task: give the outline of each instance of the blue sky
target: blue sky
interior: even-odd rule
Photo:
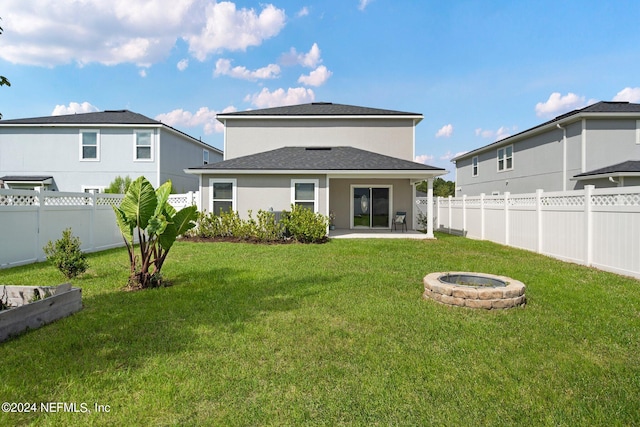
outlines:
[[[320,101],[423,113],[424,119],[416,129],[416,161],[452,169],[451,157],[529,128],[561,114],[600,100],[640,102],[640,1],[528,1],[290,0],[217,2],[213,0],[4,0],[0,15],[4,32],[0,37],[0,74],[9,78],[12,87],[0,87],[0,111],[6,119],[117,109],[128,109],[162,121],[212,145],[222,149],[222,128],[215,118],[216,113]]]

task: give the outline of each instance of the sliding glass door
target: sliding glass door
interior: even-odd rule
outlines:
[[[390,212],[391,206],[390,199],[391,187],[360,187],[354,186],[352,189],[352,226],[355,228],[372,228],[376,227],[383,228],[390,228]]]

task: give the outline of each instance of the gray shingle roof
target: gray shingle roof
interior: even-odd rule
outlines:
[[[5,120],[0,120],[0,125],[15,124],[53,125],[58,124],[82,125],[89,124],[154,124],[159,125],[162,123],[140,114],[126,110],[107,110],[102,112],[97,112],[51,116]]]
[[[254,170],[258,171],[273,170],[333,170],[337,171],[358,170],[420,171],[445,171],[444,169],[375,153],[351,147],[285,147],[269,151],[241,157],[197,167],[189,168],[196,170]]]
[[[391,110],[330,103],[326,102],[316,102],[312,103],[278,107],[246,111],[220,114],[217,117],[258,116],[408,116],[413,116],[422,117],[421,114]]]
[[[9,175],[0,177],[0,181],[19,181],[32,182],[30,181],[37,182],[44,181],[48,179],[53,179],[53,176],[45,175],[41,176],[23,175]]]
[[[602,168],[582,173],[574,176],[576,178],[583,177],[587,177],[599,175],[604,175],[618,173],[622,174],[627,173],[640,173],[640,161],[627,161]]]

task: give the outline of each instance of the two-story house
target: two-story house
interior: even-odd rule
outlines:
[[[456,166],[456,195],[501,194],[505,192],[518,193],[531,193],[539,189],[546,191],[563,191],[581,189],[586,185],[594,185],[598,187],[627,186],[640,185],[640,105],[626,102],[600,102],[581,109],[572,111],[512,136],[463,154],[452,159]]]
[[[168,180],[172,181],[174,189],[178,192],[195,191],[199,186],[198,177],[184,173],[184,168],[198,164],[204,165],[222,160],[222,151],[158,121],[127,110],[113,110],[100,112],[8,120],[0,120],[0,180],[6,188],[29,188],[39,187],[50,190],[75,192],[88,191],[102,191],[118,176],[136,178],[143,175],[156,187]]]
[[[189,168],[186,172],[199,175],[201,184],[201,206],[214,213],[231,209],[245,216],[249,210],[256,212],[260,209],[277,211],[288,210],[292,204],[302,205],[325,215],[333,214],[335,226],[340,229],[371,228],[391,229],[396,212],[405,212],[409,229],[416,228],[412,220],[415,207],[415,184],[427,180],[431,189],[434,177],[445,174],[446,170],[415,162],[415,127],[423,118],[422,114],[338,104],[314,103],[222,114],[217,118],[225,125],[224,144],[224,162]],[[433,236],[431,226],[426,234]]]

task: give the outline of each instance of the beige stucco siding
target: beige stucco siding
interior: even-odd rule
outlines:
[[[293,179],[310,180],[318,180],[318,212],[323,213],[328,212],[326,205],[326,179],[324,175],[233,175],[226,176],[214,175],[203,175],[203,186],[202,197],[204,209],[209,213],[211,206],[210,179],[234,179],[236,183],[236,205],[235,209],[239,214],[241,218],[247,218],[249,209],[253,212],[254,219],[259,210],[270,210],[277,211],[290,210],[292,201],[292,191],[291,187]]]
[[[226,133],[225,156],[226,160],[288,146],[348,146],[412,161],[414,156],[414,123],[412,119],[351,119],[347,120],[343,119],[307,119],[287,120],[235,119],[226,121]]]
[[[391,186],[391,214],[393,215],[398,211],[407,211],[407,225],[409,229],[415,228],[413,222],[414,196],[413,189],[409,179],[349,178],[329,178],[329,206],[327,206],[327,179],[325,175],[203,175],[203,182],[202,201],[204,209],[209,213],[211,206],[211,196],[210,183],[211,179],[223,180],[227,179],[236,181],[236,210],[242,218],[247,219],[249,209],[253,212],[254,219],[259,209],[276,211],[290,210],[292,198],[291,183],[293,179],[310,180],[318,180],[318,212],[327,215],[331,210],[335,215],[334,225],[338,228],[349,229],[351,221],[351,189],[353,185],[361,186],[382,187]]]

